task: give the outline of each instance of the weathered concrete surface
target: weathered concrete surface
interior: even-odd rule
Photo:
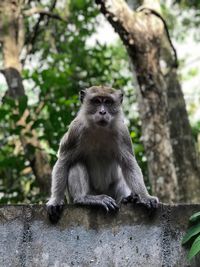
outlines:
[[[187,262],[186,257],[187,251],[180,246],[180,241],[187,227],[188,221],[188,217],[196,211],[200,211],[200,205],[196,205],[160,206],[156,213],[150,217],[145,210],[139,207],[134,207],[130,206],[123,206],[117,214],[106,214],[102,211],[98,209],[94,209],[66,206],[62,219],[56,226],[49,223],[44,206],[0,206],[0,267],[14,267],[18,266],[23,267],[41,267],[53,266],[57,267],[78,266],[94,266],[105,267],[110,266],[123,267],[127,266],[132,267],[196,267],[200,267],[200,259],[198,258],[191,263]]]

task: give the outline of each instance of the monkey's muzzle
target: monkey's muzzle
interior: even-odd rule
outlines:
[[[102,119],[100,120],[96,123],[100,126],[104,127],[108,125],[108,121],[104,119]]]

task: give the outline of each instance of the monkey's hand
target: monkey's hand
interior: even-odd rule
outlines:
[[[149,196],[143,197],[139,196],[141,195],[136,195],[138,196],[134,198],[136,199],[134,199],[136,204],[138,204],[144,206],[149,209],[157,209],[158,207],[159,201],[157,197],[148,195]]]
[[[96,203],[97,204],[101,206],[108,212],[113,211],[117,211],[119,208],[119,206],[118,206],[113,198],[106,195],[100,195],[99,198]]]
[[[50,199],[46,204],[48,216],[49,216],[49,220],[54,224],[58,222],[61,216],[64,206],[64,202],[63,200],[59,201],[58,201],[54,199]]]
[[[119,207],[116,202],[112,197],[105,195],[86,195],[86,196],[79,198],[74,201],[74,203],[82,205],[99,206],[103,208],[108,212],[112,211],[116,211],[120,208]]]

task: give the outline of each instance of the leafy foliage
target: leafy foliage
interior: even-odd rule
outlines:
[[[198,41],[199,41],[200,37],[199,30],[198,31],[200,20],[200,15],[199,11],[200,5],[200,1],[198,0],[191,0],[193,1],[185,0],[174,0],[172,4],[173,8],[172,9],[171,4],[169,8],[167,13],[170,15],[167,17],[172,17],[168,21],[171,26],[172,29],[174,29],[176,36],[177,39],[182,41],[183,40],[188,37],[188,35],[192,34],[194,38]],[[161,1],[164,3],[167,1]]]
[[[196,255],[200,252],[200,236],[198,236],[194,241],[188,255],[188,257],[190,260]]]
[[[200,8],[200,4],[199,0],[191,0],[193,1],[189,0],[175,0],[174,3],[178,3],[181,7],[190,8]]]
[[[194,214],[190,217],[189,221],[193,223],[194,222],[198,222],[196,221],[200,220],[200,212],[198,212]]]
[[[26,158],[21,143],[21,134],[25,131],[24,126],[18,123],[24,116],[27,108],[30,114],[24,118],[30,130],[25,133],[27,137],[32,138],[32,131],[36,131],[42,144],[42,148],[48,153],[51,166],[55,163],[59,141],[77,112],[79,107],[78,93],[81,89],[97,84],[106,84],[117,88],[123,88],[125,92],[124,109],[134,146],[135,153],[146,179],[146,183],[150,189],[147,172],[147,164],[141,139],[141,125],[135,107],[135,96],[134,89],[131,83],[127,54],[119,40],[115,45],[107,45],[97,42],[90,46],[88,41],[97,31],[99,23],[99,12],[94,5],[94,0],[64,0],[52,11],[62,17],[64,21],[54,20],[45,15],[28,17],[25,22],[26,47],[28,52],[22,59],[24,65],[23,76],[27,97],[16,100],[7,97],[3,97],[0,109],[0,203],[23,203],[42,202],[45,197],[40,191],[29,163]],[[166,8],[163,4],[163,9],[166,15],[168,25],[173,31],[176,20],[172,10]],[[54,1],[44,1],[31,1],[31,7],[40,5],[44,8],[51,9],[51,5]],[[197,139],[199,124],[194,129],[194,134]],[[176,1],[182,4],[187,1]],[[186,8],[191,9],[191,3]],[[185,31],[181,30],[184,36]],[[195,6],[198,1],[194,1]]]
[[[192,225],[188,230],[184,237],[183,237],[182,241],[182,245],[184,245],[190,242],[191,243],[192,241],[192,244],[190,250],[188,254],[188,259],[190,260],[196,255],[199,253],[200,253],[200,212],[197,212],[191,216],[189,220]]]
[[[42,202],[45,196],[40,193],[39,188],[20,143],[21,134],[24,130],[23,126],[17,123],[25,115],[24,110],[28,109],[29,113],[25,120],[30,129],[25,134],[31,139],[31,131],[36,131],[42,144],[42,148],[48,153],[51,166],[55,163],[57,151],[60,139],[66,131],[69,124],[76,114],[79,107],[78,92],[82,89],[97,84],[105,84],[110,85],[116,88],[125,88],[125,97],[124,107],[126,115],[130,118],[129,122],[129,126],[132,138],[135,145],[136,156],[139,160],[141,167],[146,169],[146,162],[144,156],[144,150],[140,140],[141,131],[139,121],[137,114],[134,110],[130,114],[130,108],[135,101],[134,88],[132,88],[127,55],[121,43],[117,42],[114,46],[105,45],[97,42],[94,46],[88,45],[88,39],[95,33],[98,26],[98,20],[97,11],[92,1],[72,0],[74,1],[67,1],[66,9],[57,9],[56,12],[61,16],[66,18],[67,22],[51,20],[44,18],[39,25],[46,30],[38,31],[29,56],[25,60],[25,65],[23,72],[24,84],[26,88],[26,93],[28,97],[24,97],[18,100],[14,100],[8,97],[4,97],[0,112],[0,203],[24,203]],[[28,43],[28,38],[32,40],[33,35],[38,18],[28,18],[26,22],[26,37]]]

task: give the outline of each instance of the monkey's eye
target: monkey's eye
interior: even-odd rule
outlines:
[[[110,106],[115,102],[111,99],[107,99],[104,101],[105,105]]]
[[[101,100],[97,98],[95,98],[91,100],[92,104],[96,105],[100,105],[101,104]]]

